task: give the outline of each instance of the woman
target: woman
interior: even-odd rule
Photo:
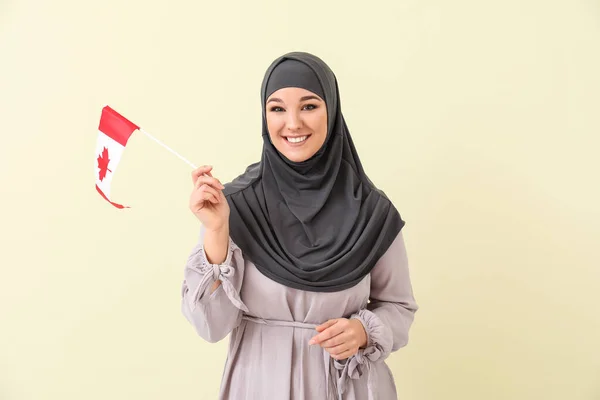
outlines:
[[[407,344],[409,328],[417,309],[410,284],[405,247],[401,230],[404,222],[391,202],[373,185],[364,172],[342,114],[336,78],[325,62],[310,54],[293,52],[276,59],[267,70],[261,87],[263,150],[261,160],[226,186],[212,175],[210,166],[200,167],[192,173],[194,188],[190,197],[190,209],[202,223],[200,239],[190,255],[185,270],[182,291],[182,312],[201,337],[215,343],[231,333],[228,356],[222,378],[220,398],[237,400],[250,399],[396,399],[396,389],[391,373],[384,360],[392,352]]]

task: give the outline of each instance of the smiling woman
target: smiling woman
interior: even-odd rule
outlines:
[[[327,135],[327,110],[326,105],[322,98],[305,89],[296,87],[286,87],[274,92],[267,101],[268,108],[266,118],[270,139],[277,150],[290,161],[299,162],[309,159],[322,147]]]
[[[274,69],[269,77],[265,91],[266,104],[267,108],[265,117],[270,140],[279,153],[290,161],[297,162],[303,162],[315,155],[322,147],[327,137],[328,126],[327,109],[322,88],[314,74],[307,65],[297,60],[289,59],[280,64]]]
[[[394,205],[369,179],[363,169],[342,114],[335,75],[322,60],[308,53],[290,53],[274,61],[265,74],[261,92],[263,119],[263,149],[261,161],[248,167],[246,172],[224,186],[212,174],[212,166],[200,167],[191,174],[194,186],[190,199],[190,209],[202,224],[200,239],[188,258],[182,289],[182,311],[201,337],[215,343],[231,333],[231,343],[221,385],[220,399],[365,399],[397,399],[392,373],[384,361],[391,352],[405,346],[417,306],[413,297],[402,230],[404,223]]]

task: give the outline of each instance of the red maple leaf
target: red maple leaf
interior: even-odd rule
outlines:
[[[97,157],[99,172],[99,178],[101,182],[105,177],[107,171],[112,172],[109,168],[108,170],[108,165],[110,161],[108,153],[108,150],[105,146],[101,154]]]

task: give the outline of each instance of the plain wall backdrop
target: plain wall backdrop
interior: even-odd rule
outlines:
[[[112,198],[133,208],[119,211],[102,200],[94,188],[95,148],[101,109],[106,103],[197,164],[213,164],[216,177],[228,182],[261,156],[259,84],[271,60],[288,51],[309,51],[323,58],[338,76],[344,113],[368,175],[392,199],[406,221],[405,232],[414,291],[420,307],[407,346],[388,358],[401,399],[420,400],[551,400],[600,400],[600,161],[600,3],[596,1],[465,1],[204,1],[67,1],[1,0],[0,5],[0,242],[0,400],[112,400],[216,399],[229,340],[210,345],[197,336],[180,311],[180,288],[186,259],[198,236],[199,224],[187,207],[191,184],[189,166],[139,133],[133,135],[114,177]]]

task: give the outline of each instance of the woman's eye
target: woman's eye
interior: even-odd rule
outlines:
[[[270,111],[275,112],[280,112],[284,110],[281,107],[275,106],[271,108]]]
[[[316,109],[318,107],[312,104],[309,104],[307,105],[303,108],[310,110]]]

